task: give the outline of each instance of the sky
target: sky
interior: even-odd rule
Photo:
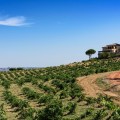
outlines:
[[[109,44],[116,43],[120,43],[120,0],[0,0],[0,67],[41,67],[54,66],[72,63],[72,62],[76,62],[88,59],[88,56],[85,55],[85,51],[89,49],[96,49],[96,54],[92,56],[97,58],[97,53],[102,49],[101,47]]]

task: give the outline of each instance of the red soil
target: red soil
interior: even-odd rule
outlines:
[[[106,77],[110,82],[112,85],[120,85],[120,71],[118,72],[114,72],[110,74]]]
[[[118,104],[120,105],[120,71],[115,71],[113,72],[101,73],[87,76],[79,77],[77,79],[77,83],[83,87],[84,88],[84,92],[85,92],[87,96],[97,97],[98,95],[98,93],[105,94],[109,96],[113,97],[114,101]],[[107,90],[105,90],[97,85],[96,82],[97,78],[104,78],[108,81],[110,82],[107,82],[111,84],[110,85],[111,87]]]

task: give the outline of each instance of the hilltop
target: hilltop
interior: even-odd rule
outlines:
[[[106,81],[104,83],[102,78],[107,78],[106,75],[111,78],[107,72],[118,71],[120,70],[120,58],[114,58],[109,59],[93,59],[86,61],[79,62],[73,63],[66,65],[57,66],[53,67],[41,68],[24,70],[22,69],[4,72],[0,72],[0,114],[1,118],[11,120],[19,120],[17,119],[24,120],[81,120],[79,119],[88,120],[101,120],[103,119],[108,120],[119,119],[120,113],[120,108],[118,104],[113,102],[113,96],[107,94],[102,90],[106,87],[107,89],[110,88]],[[98,87],[101,91],[99,90],[101,94],[97,95]],[[108,91],[112,93],[113,88]],[[115,92],[114,94],[118,95]]]

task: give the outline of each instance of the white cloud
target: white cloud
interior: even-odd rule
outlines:
[[[18,16],[16,17],[11,17],[4,19],[0,20],[0,25],[9,26],[25,26],[31,24],[26,22],[26,18],[23,16]]]

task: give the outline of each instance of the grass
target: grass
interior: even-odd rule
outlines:
[[[103,78],[97,78],[96,80],[96,84],[101,88],[105,90],[109,89],[110,88],[110,84]]]

